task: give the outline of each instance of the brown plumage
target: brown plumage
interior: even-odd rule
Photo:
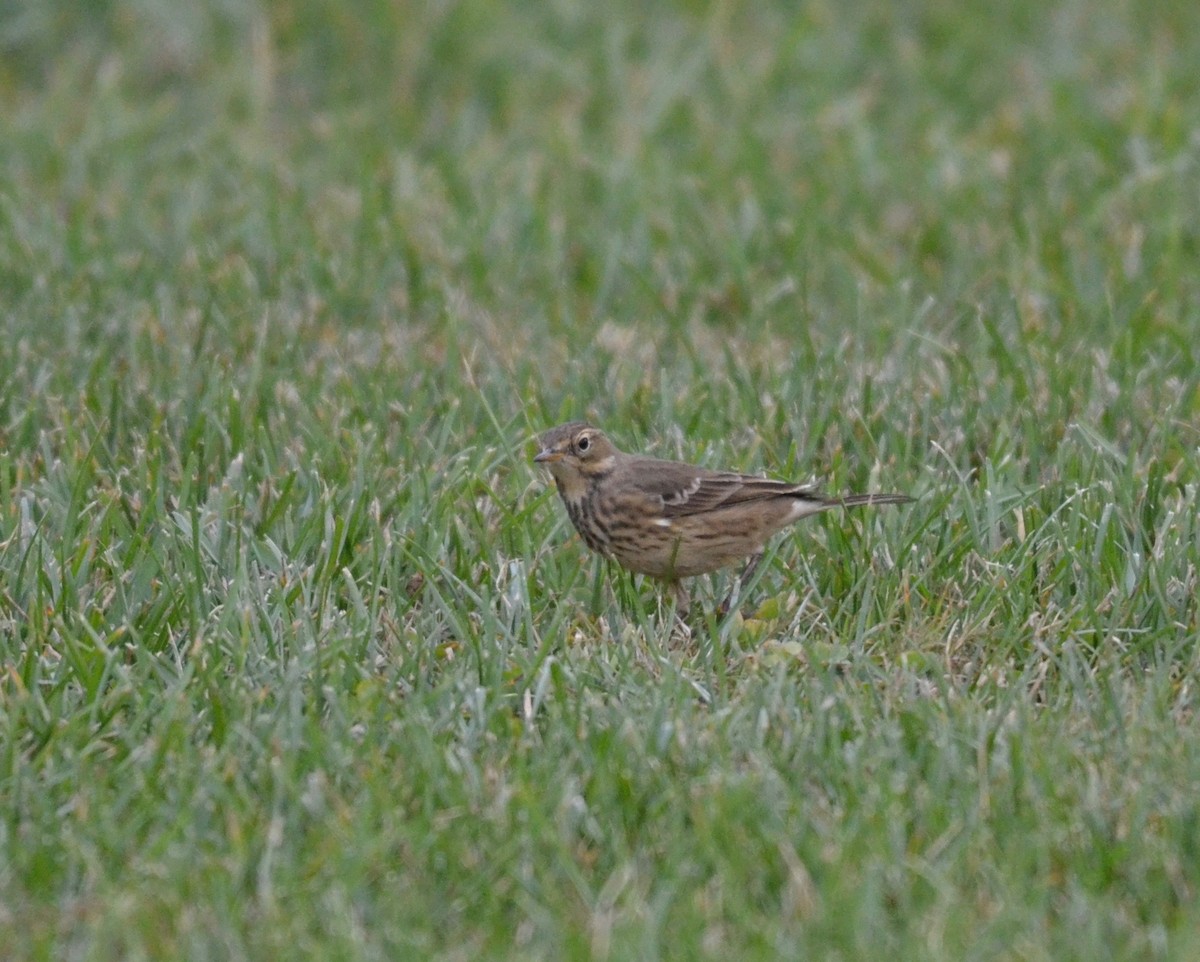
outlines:
[[[548,465],[573,525],[591,549],[618,562],[624,568],[665,581],[675,591],[679,612],[687,612],[688,599],[679,579],[711,572],[747,558],[749,562],[736,587],[719,609],[723,615],[754,571],[768,538],[797,519],[835,507],[908,503],[914,499],[900,494],[864,494],[831,498],[808,486],[620,452],[602,430],[577,420],[554,428],[541,435],[535,462]]]

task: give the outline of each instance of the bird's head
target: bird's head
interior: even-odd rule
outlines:
[[[548,466],[564,495],[571,496],[581,492],[590,479],[602,477],[611,471],[618,452],[602,430],[579,421],[558,426],[543,433],[538,440],[540,450],[533,460]]]

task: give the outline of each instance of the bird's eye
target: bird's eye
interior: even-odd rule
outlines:
[[[576,445],[577,450],[581,453],[586,452],[590,446],[590,439],[586,434],[577,440]]]

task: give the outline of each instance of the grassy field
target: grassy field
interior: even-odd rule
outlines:
[[[950,2],[408,2],[49,1],[5,6],[0,34],[0,956],[16,960],[522,959],[1187,960],[1200,940],[1200,519],[1200,6],[1192,1]],[[756,588],[757,616],[705,626],[681,645],[657,588],[591,558],[531,458],[535,433],[574,416],[603,424],[623,448],[852,489],[905,490],[921,499],[907,508],[823,516],[774,541]],[[733,574],[696,584],[710,612]]]

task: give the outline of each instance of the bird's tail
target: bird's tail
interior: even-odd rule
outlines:
[[[901,504],[914,502],[914,498],[900,494],[875,493],[851,495],[836,499],[837,504],[844,507],[890,504]]]

